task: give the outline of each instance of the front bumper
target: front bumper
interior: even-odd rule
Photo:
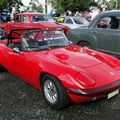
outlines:
[[[73,94],[79,96],[89,96],[87,97],[97,96],[103,94],[107,94],[116,89],[120,88],[120,80],[119,80],[117,81],[116,81],[112,83],[99,87],[95,88],[83,89],[75,89],[71,88],[67,89],[67,91],[69,94]]]

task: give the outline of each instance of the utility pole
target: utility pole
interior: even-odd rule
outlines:
[[[49,1],[45,0],[45,12],[47,15],[47,2]]]

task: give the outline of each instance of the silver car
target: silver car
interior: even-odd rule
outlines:
[[[77,17],[73,16],[62,16],[64,17],[59,17],[57,20],[57,22],[61,23],[60,24],[68,26],[71,30],[72,29],[84,26],[88,26],[89,23],[86,18],[85,18],[81,16],[75,16]]]

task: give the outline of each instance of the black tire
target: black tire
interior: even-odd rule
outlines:
[[[42,91],[45,102],[52,108],[57,109],[55,110],[59,110],[68,106],[69,105],[69,101],[70,101],[66,90],[58,79],[48,74],[47,74],[43,77],[42,82]],[[52,87],[50,88],[49,89],[50,92],[51,90],[52,92],[52,95],[50,95],[51,93],[49,92],[48,93],[47,95],[46,90],[46,84],[48,85],[49,81],[50,82],[52,83]],[[47,98],[49,98],[49,97],[53,96],[53,91],[55,93],[56,91],[56,97],[54,93],[54,96],[55,100],[52,100],[55,102],[51,102],[51,100]],[[54,88],[56,89],[53,89]],[[47,88],[48,89],[48,87]]]
[[[92,47],[90,43],[83,41],[79,42],[78,45],[82,47],[86,47],[91,48]]]

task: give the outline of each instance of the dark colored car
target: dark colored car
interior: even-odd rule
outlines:
[[[108,53],[109,53],[116,56],[120,58],[120,10],[118,11],[112,11],[104,12],[95,17],[88,26],[89,27],[83,27],[75,29],[69,31],[67,35],[68,39],[69,39],[75,44],[77,44],[83,46],[87,46],[93,49],[101,51]]]

